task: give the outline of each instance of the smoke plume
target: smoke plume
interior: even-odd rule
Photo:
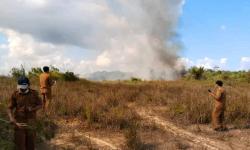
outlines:
[[[179,67],[177,54],[180,49],[180,44],[176,30],[181,10],[185,0],[83,0],[76,0],[72,1],[66,0],[1,0],[0,11],[0,31],[8,37],[8,56],[4,57],[5,61],[9,59],[17,59],[33,65],[40,65],[46,63],[57,64],[60,68],[60,64],[69,63],[69,69],[81,74],[102,70],[113,71],[117,70],[131,73],[136,76],[146,79],[172,79],[177,76]],[[73,55],[70,59],[66,54],[72,52],[74,48],[92,51],[95,51],[97,55],[94,59],[83,59],[80,61],[75,61]]]

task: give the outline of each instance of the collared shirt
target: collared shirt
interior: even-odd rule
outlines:
[[[225,107],[226,99],[226,92],[224,88],[223,87],[219,87],[218,89],[217,87],[215,94],[216,100],[215,105],[217,106],[222,105],[220,106]]]
[[[12,95],[9,102],[9,109],[14,110],[14,115],[15,119],[19,122],[25,122],[30,119],[35,119],[36,117],[36,111],[31,111],[33,112],[28,111],[29,106],[31,108],[32,108],[36,107],[40,105],[40,106],[42,105],[42,101],[38,94],[38,92],[34,90],[30,89],[28,93],[24,94],[18,91],[15,91]]]
[[[47,90],[50,90],[53,84],[53,82],[50,78],[50,74],[48,73],[42,73],[40,76],[40,87],[41,93],[47,93]]]

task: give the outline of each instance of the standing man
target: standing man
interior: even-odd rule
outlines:
[[[52,87],[54,83],[51,79],[50,76],[49,72],[49,68],[50,67],[47,66],[43,67],[44,74],[43,72],[40,76],[40,91],[42,96],[43,102],[43,109],[46,113],[45,109],[46,111],[52,98]]]
[[[19,150],[34,150],[35,148],[35,130],[30,128],[33,127],[36,120],[36,113],[41,107],[42,109],[42,100],[41,100],[37,91],[30,89],[30,84],[29,79],[25,77],[21,77],[18,80],[17,92],[16,90],[11,96],[8,108],[8,115],[10,119],[10,122],[15,126],[14,133],[14,141],[16,148],[14,149]]]
[[[226,108],[225,109],[226,101],[226,92],[223,86],[223,82],[219,80],[217,81],[216,82],[216,88],[215,92],[211,92],[213,91],[209,90],[210,95],[215,99],[215,103],[213,112],[212,113],[212,126],[215,131],[225,131],[226,129],[225,125],[224,124],[224,112]]]

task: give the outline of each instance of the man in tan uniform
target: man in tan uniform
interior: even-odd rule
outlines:
[[[54,83],[51,79],[50,76],[49,71],[49,67],[45,66],[46,67],[43,67],[44,74],[43,72],[40,76],[40,90],[43,100],[43,109],[44,111],[47,110],[49,104],[52,98],[52,87]]]
[[[30,82],[29,84],[29,79],[25,77],[21,77],[18,81],[18,84],[17,88],[18,90],[13,93],[10,99],[8,109],[8,115],[10,119],[10,122],[15,126],[14,137],[14,142],[16,146],[15,149],[18,150],[34,150],[35,148],[35,130],[30,127],[34,127],[34,124],[36,120],[36,113],[41,107],[42,109],[42,101],[39,96],[38,92],[29,88]]]
[[[226,102],[226,92],[224,88],[223,87],[223,82],[221,81],[216,81],[216,88],[215,92],[213,92],[209,90],[210,94],[215,100],[214,111],[213,109],[212,116],[212,126],[214,130],[219,131],[225,131],[227,129],[223,123],[224,123],[224,114]]]

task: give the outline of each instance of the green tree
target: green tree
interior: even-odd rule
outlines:
[[[50,67],[50,71],[53,72],[58,72],[59,74],[60,70],[54,66],[51,65]]]
[[[50,74],[53,80],[63,80],[63,73],[61,73],[59,69],[53,66],[50,66]]]
[[[201,80],[204,76],[205,71],[204,67],[193,67],[191,68],[190,68],[189,72],[193,78],[197,80]]]
[[[31,77],[39,77],[39,75],[43,72],[41,68],[37,67],[38,68],[30,68],[32,69],[28,72],[28,76]]]
[[[66,71],[68,72],[63,73],[63,80],[66,81],[75,81],[79,80],[79,77],[72,72],[70,72]]]
[[[24,67],[21,65],[21,68],[15,68],[17,67],[12,68],[10,72],[12,77],[16,78],[16,79],[22,76],[25,76],[26,75]]]

